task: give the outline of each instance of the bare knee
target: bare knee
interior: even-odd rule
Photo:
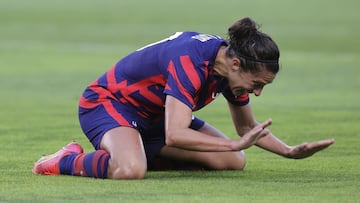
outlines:
[[[111,158],[109,160],[107,175],[108,179],[140,179],[144,178],[147,168],[147,162],[145,153],[141,137],[139,133],[136,129],[128,127],[118,127],[110,130],[105,133],[102,139],[100,146],[101,148],[109,153]]]
[[[237,160],[233,162],[234,165],[230,168],[228,169],[237,170],[244,170],[244,169],[246,165],[246,157],[244,151],[241,151],[236,154],[236,158],[234,159]]]
[[[131,162],[126,164],[122,164],[120,165],[110,161],[109,163],[108,172],[108,178],[111,179],[130,179],[128,180],[135,179],[143,179],[145,176],[147,168],[146,169],[146,164],[141,163]]]

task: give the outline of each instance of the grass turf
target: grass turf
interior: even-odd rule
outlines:
[[[360,197],[358,190],[360,186],[359,143],[360,135],[359,116],[360,54],[358,1],[348,0],[340,4],[333,0],[305,1],[298,2],[281,0],[269,1],[194,1],[186,0],[177,2],[161,0],[148,1],[82,0],[45,1],[3,0],[0,7],[0,113],[0,202],[204,202],[356,202]],[[81,132],[77,120],[77,101],[84,87],[105,71],[122,56],[144,45],[166,37],[176,31],[193,30],[225,36],[226,30],[235,20],[244,16],[251,16],[263,25],[262,29],[277,41],[281,50],[282,69],[276,81],[267,87],[260,98],[252,97],[253,108],[259,122],[271,116],[274,122],[270,129],[288,144],[298,144],[304,141],[314,141],[333,137],[337,140],[334,146],[306,160],[288,160],[255,148],[247,150],[248,165],[245,171],[191,172],[149,172],[143,181],[115,181],[63,176],[57,177],[36,176],[31,174],[32,163],[42,154],[53,152],[71,140],[76,138],[89,152],[93,149]],[[223,99],[219,99],[197,114],[232,137],[236,137]]]

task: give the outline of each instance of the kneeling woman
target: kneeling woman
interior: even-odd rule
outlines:
[[[279,70],[279,51],[277,45],[269,36],[258,30],[257,24],[251,18],[244,18],[234,23],[228,30],[228,40],[212,35],[193,32],[178,32],[168,38],[141,48],[123,58],[108,71],[88,86],[81,97],[79,104],[79,118],[82,129],[96,150],[90,153],[83,153],[82,147],[77,143],[71,143],[54,154],[42,158],[34,164],[33,173],[51,175],[65,174],[69,175],[116,179],[142,179],[156,157],[164,157],[171,160],[196,164],[207,169],[220,170],[242,170],[246,163],[243,150],[256,145],[266,150],[288,158],[306,158],[334,143],[332,139],[294,146],[288,146],[272,134],[267,127],[272,123],[271,118],[259,124],[254,118],[249,101],[249,93],[260,96],[265,86],[274,80]],[[192,112],[204,107],[216,98],[221,93],[227,100],[233,122],[239,136],[239,139],[231,139],[211,125],[193,116]]]

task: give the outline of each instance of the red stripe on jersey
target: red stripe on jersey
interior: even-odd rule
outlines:
[[[147,98],[153,103],[159,106],[162,106],[163,104],[163,100],[160,98],[155,94],[147,89],[142,89],[141,91],[140,89],[140,94],[146,98]]]
[[[104,107],[108,114],[122,126],[126,126],[131,127],[131,126],[123,116],[119,113],[118,112],[112,104],[110,100],[106,101],[101,103],[105,106]]]
[[[161,106],[163,105],[163,101],[162,98],[161,98],[148,89],[148,87],[157,85],[162,86],[166,85],[165,84],[165,79],[163,75],[156,75],[151,77],[150,77],[143,80],[127,86],[125,90],[126,90],[127,95],[136,91],[139,91],[139,93],[153,103],[157,105]]]
[[[100,103],[101,102],[86,99],[85,97],[81,96],[79,103],[79,105],[80,107],[90,109],[95,107],[99,105]]]
[[[209,89],[208,95],[206,99],[205,104],[209,104],[210,102],[214,100],[217,95],[216,88],[216,81],[214,81],[210,83],[209,86],[208,91]]]
[[[110,87],[113,85],[111,84],[116,84],[117,82],[116,83],[115,70],[115,64],[108,72],[106,76],[107,82],[107,86]]]
[[[204,71],[205,75],[205,78],[208,78],[209,73],[208,69],[209,61],[204,61],[205,66],[206,70]]]
[[[201,85],[201,81],[199,75],[198,75],[193,63],[192,62],[189,56],[180,56],[180,61],[183,68],[183,69],[191,82],[193,86],[196,90],[197,91],[200,89]]]
[[[168,67],[168,70],[169,72],[176,81],[181,92],[187,99],[191,104],[193,107],[195,104],[193,98],[190,94],[183,86],[179,79],[175,69],[174,63],[171,60]]]
[[[140,102],[131,97],[131,94],[138,91],[140,95],[147,99],[151,102],[157,105],[162,106],[163,106],[163,101],[160,97],[149,90],[148,87],[157,85],[162,86],[166,85],[165,84],[165,78],[161,75],[157,75],[145,79],[135,83],[128,85],[126,80],[114,85],[108,87],[112,92],[120,91],[124,99],[121,98],[123,102],[125,98],[128,102],[135,106],[140,106],[151,112],[155,112],[153,108],[150,108],[144,105]],[[111,75],[107,76],[107,77],[112,80],[113,74],[109,73]]]
[[[89,100],[83,96],[81,96],[79,101],[79,105],[80,107],[90,109],[95,107],[99,105],[100,104],[97,99],[96,101],[94,100]],[[98,93],[91,88],[89,87],[96,87],[98,83],[98,82],[96,79],[94,82],[90,84],[88,88],[95,92],[97,95]]]
[[[102,87],[98,86],[98,81],[96,80],[91,84],[90,84],[88,88],[99,96],[97,100],[90,100],[82,96],[81,97],[79,102],[79,106],[83,108],[93,108],[100,104],[101,104],[102,100],[106,98],[111,98],[116,100],[116,98],[107,90]]]

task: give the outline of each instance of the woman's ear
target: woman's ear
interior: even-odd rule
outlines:
[[[239,58],[235,57],[232,59],[232,68],[230,68],[234,71],[239,71],[237,70],[241,69],[241,62]]]

